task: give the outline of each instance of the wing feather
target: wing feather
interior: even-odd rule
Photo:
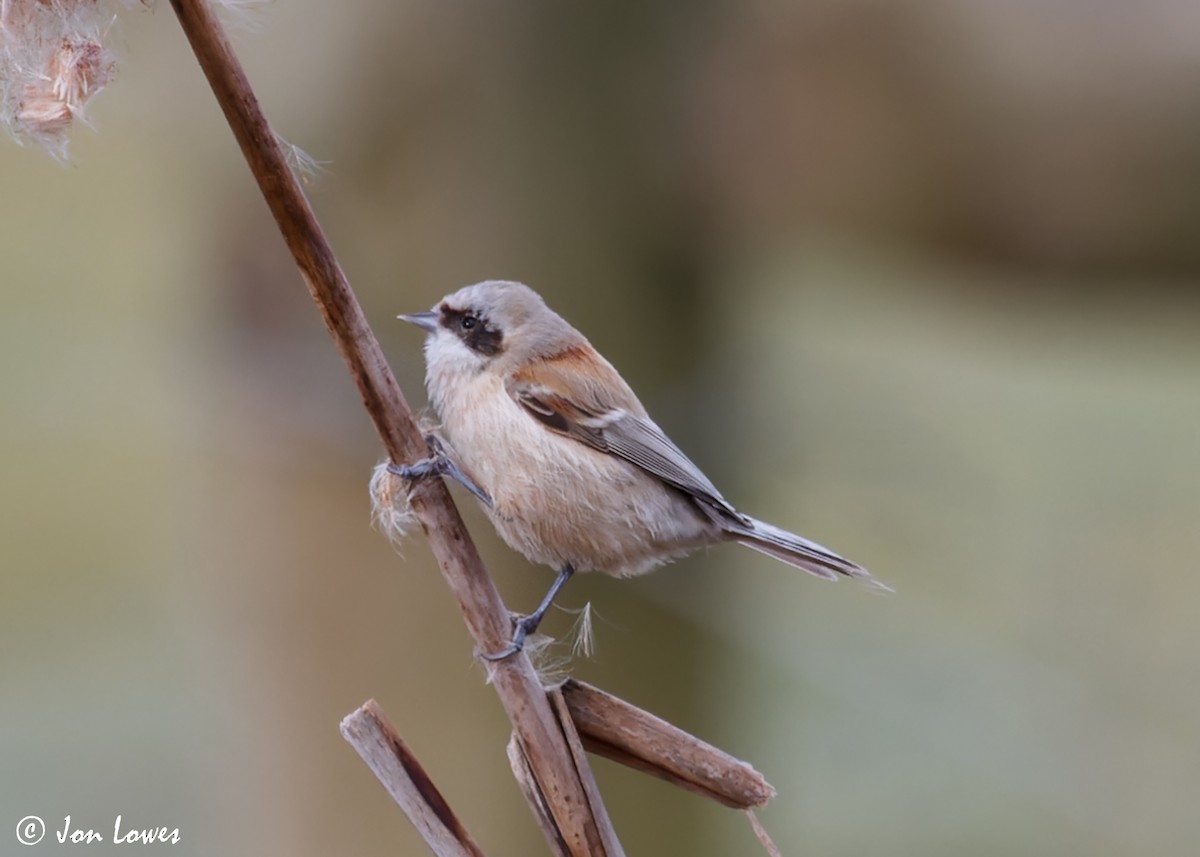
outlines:
[[[732,509],[709,479],[652,421],[625,414],[610,422],[603,431],[608,450],[680,489],[721,506]]]
[[[517,404],[549,430],[575,440],[598,451],[621,458],[693,498],[697,507],[735,541],[823,578],[836,579],[835,573],[857,578],[877,588],[891,591],[860,566],[813,542],[735,511],[698,467],[651,420],[631,390],[609,364],[589,346],[580,346],[520,371],[509,380],[505,387]]]
[[[576,440],[599,451],[624,459],[666,483],[694,497],[715,517],[743,522],[744,516],[736,512],[704,474],[646,414],[639,401],[613,368],[593,351],[589,353],[568,352],[557,359],[548,360],[511,378],[506,386],[510,395],[529,414],[551,430]],[[596,378],[598,371],[610,377]]]

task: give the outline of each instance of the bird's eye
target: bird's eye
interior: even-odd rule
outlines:
[[[468,315],[464,315],[461,320],[460,324],[463,329],[468,330],[475,328],[479,321],[474,316]]]

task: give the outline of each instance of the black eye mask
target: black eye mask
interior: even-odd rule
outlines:
[[[458,310],[443,306],[440,311],[440,325],[460,338],[471,350],[488,357],[495,356],[503,350],[503,334],[493,327],[480,315],[469,310]]]

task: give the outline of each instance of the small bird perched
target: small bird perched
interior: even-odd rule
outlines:
[[[657,426],[621,375],[576,329],[549,308],[535,291],[518,282],[488,281],[463,288],[440,301],[432,311],[398,316],[426,331],[427,388],[450,450],[437,446],[433,458],[392,471],[410,480],[440,473],[459,480],[479,498],[503,540],[531,561],[556,567],[559,575],[536,611],[518,622],[511,645],[484,658],[497,660],[520,651],[527,635],[535,630],[557,593],[575,571],[595,570],[619,577],[638,575],[708,544],[733,541],[831,581],[841,574],[883,587],[863,568],[816,543],[738,512],[694,463]]]

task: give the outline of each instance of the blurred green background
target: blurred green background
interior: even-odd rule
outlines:
[[[742,509],[843,551],[899,590],[894,598],[822,583],[746,550],[718,548],[637,580],[577,579],[559,603],[596,609],[598,653],[573,671],[752,762],[780,791],[760,818],[787,855],[1184,855],[1200,843],[1200,297],[1200,15],[1193,3],[882,2],[340,3],[274,3],[234,40],[276,130],[327,165],[309,193],[410,399],[424,402],[419,334],[393,319],[467,283],[501,276],[531,283],[620,368],[658,420]],[[12,828],[26,814],[107,832],[119,812],[130,826],[180,827],[175,854],[423,854],[424,846],[336,729],[341,717],[376,696],[489,855],[546,853],[503,756],[508,726],[421,537],[396,552],[370,525],[366,483],[380,446],[168,7],[123,16],[108,35],[122,68],[73,139],[70,165],[0,139],[0,447],[6,452],[0,490],[0,854],[18,851]],[[602,790],[629,854],[761,854],[742,815],[599,761]],[[506,549],[466,501],[466,516],[510,606],[529,610],[552,578]],[[557,610],[545,628],[563,636],[574,616]]]

